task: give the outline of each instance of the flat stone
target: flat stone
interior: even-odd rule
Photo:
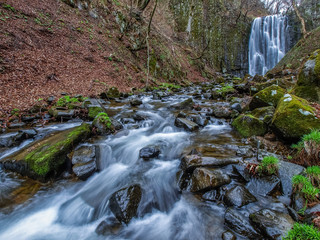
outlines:
[[[194,131],[199,129],[199,126],[195,123],[185,118],[176,118],[175,122],[175,126],[182,128],[183,128],[188,131]]]
[[[21,122],[17,123],[10,123],[8,126],[9,129],[16,129],[24,127],[26,124],[24,122]]]
[[[186,155],[188,156],[184,156],[181,161],[181,169],[182,169],[189,172],[198,167],[220,167],[225,166],[231,164],[235,164],[239,162],[239,160],[237,159],[221,159],[210,157],[202,157],[198,155]]]

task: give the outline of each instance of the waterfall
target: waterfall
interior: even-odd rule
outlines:
[[[264,75],[268,70],[273,68],[283,57],[287,51],[289,47],[288,21],[286,16],[272,15],[273,16],[260,17],[255,19],[252,25],[250,38],[249,43],[249,74],[253,76],[257,74]]]

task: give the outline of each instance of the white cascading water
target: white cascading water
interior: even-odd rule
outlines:
[[[286,16],[276,15],[261,17],[255,19],[252,25],[250,38],[249,43],[249,74],[253,76],[257,74],[260,75],[264,75],[267,71],[271,69],[283,58],[285,54],[288,49],[289,36],[288,31],[288,21]]]

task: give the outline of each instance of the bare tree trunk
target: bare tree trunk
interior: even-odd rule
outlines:
[[[298,9],[295,1],[293,0],[291,0],[292,5],[296,14],[300,21],[302,30],[303,37],[306,38],[307,34],[305,23],[305,21],[303,17],[301,15]]]

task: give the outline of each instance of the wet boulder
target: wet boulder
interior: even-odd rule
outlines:
[[[145,147],[141,149],[140,149],[139,153],[139,157],[145,159],[143,160],[147,160],[149,159],[158,157],[160,153],[160,151],[159,147],[155,146],[148,146],[146,147]]]
[[[251,214],[250,213],[249,219],[253,226],[265,236],[271,239],[277,239],[281,240],[282,238],[286,236],[287,232],[293,227],[294,223],[293,219],[288,214],[268,209],[263,209],[258,211]]]
[[[14,133],[9,133],[0,135],[0,147],[10,147],[15,145],[16,144],[15,139],[15,137],[19,134],[16,132]]]
[[[87,139],[91,133],[90,125],[83,123],[81,126],[64,131],[52,134],[43,139],[36,141],[17,152],[5,158],[0,160],[0,164],[5,169],[10,170],[40,180],[46,180],[50,177],[56,177],[61,171],[61,169],[65,163],[67,158],[67,154],[71,152],[73,148],[80,142]]]
[[[225,106],[215,106],[213,110],[213,115],[217,118],[227,118],[225,119],[231,118],[232,111],[231,111],[229,107]]]
[[[206,126],[208,124],[208,120],[207,118],[202,116],[199,114],[188,114],[190,115],[186,115],[186,118],[193,122],[202,127]]]
[[[23,129],[25,130],[20,130],[16,136],[15,135],[15,140],[16,142],[20,142],[24,140],[33,138],[37,135],[37,131],[34,129]]]
[[[176,118],[175,121],[175,126],[182,128],[183,128],[188,131],[194,131],[199,129],[199,126],[195,123],[185,118]]]
[[[134,107],[137,106],[141,105],[142,104],[142,100],[138,98],[133,98],[135,99],[130,100],[130,105]]]
[[[286,91],[282,88],[276,85],[271,85],[273,86],[268,87],[261,91],[260,91],[253,96],[251,101],[249,105],[250,110],[255,110],[253,109],[270,106],[276,107],[280,99],[284,96],[285,92]]]
[[[236,186],[227,191],[224,197],[224,201],[227,206],[232,206],[241,207],[250,203],[255,202],[258,200],[244,187],[239,185],[237,186]]]
[[[118,89],[119,88],[113,87],[111,87],[106,93],[105,99],[106,98],[110,100],[112,100],[120,97],[120,93]]]
[[[113,234],[117,234],[120,230],[122,226],[122,224],[119,220],[114,217],[110,217],[100,223],[97,227],[95,231],[98,235],[109,236],[107,235]]]
[[[110,209],[118,220],[123,223],[128,224],[133,217],[137,216],[137,211],[142,195],[142,190],[140,186],[141,185],[132,185],[132,186],[125,188],[121,189],[113,194],[110,199],[109,202],[109,207]]]
[[[180,103],[176,104],[170,107],[177,110],[192,110],[194,105],[195,105],[194,100],[193,102],[192,98],[190,98]]]
[[[317,118],[315,109],[305,100],[290,94],[286,94],[279,102],[272,120],[272,126],[276,133],[281,137],[285,139],[294,141],[300,139],[304,135],[310,133],[312,129],[320,129],[320,119]]]
[[[314,52],[313,52],[308,60],[304,65],[299,74],[297,84],[294,89],[294,93],[298,96],[307,100],[320,103],[320,49],[319,49]]]
[[[281,183],[280,179],[276,176],[272,175],[273,176],[266,176],[256,177],[252,177],[250,181],[247,185],[247,189],[254,195],[259,195],[263,196],[272,195],[272,194],[277,192],[281,192]]]
[[[239,160],[230,158],[231,159],[222,159],[210,157],[202,157],[198,155],[194,154],[196,155],[188,155],[184,156],[181,160],[181,169],[188,172],[192,172],[195,168],[202,167],[220,167],[225,166],[231,164],[235,164],[239,162]]]
[[[265,123],[252,115],[247,114],[247,115],[241,114],[243,115],[238,116],[232,123],[232,125],[243,137],[260,136],[264,135],[267,131],[267,127]]]
[[[112,125],[112,121],[107,114],[107,113],[102,112],[98,114],[97,114],[92,123],[92,126],[95,127],[97,133],[102,135],[105,134],[109,134],[113,132],[114,130],[115,129],[113,123]]]
[[[292,163],[284,161],[280,161],[279,166],[279,177],[281,181],[281,185],[283,194],[287,196],[291,196],[292,192],[292,178],[293,176],[301,174],[304,170],[305,168],[299,165]]]
[[[236,240],[236,236],[231,232],[229,231],[227,231],[223,233],[222,236],[222,240]]]
[[[260,235],[251,225],[248,218],[235,209],[233,208],[229,208],[226,210],[225,217],[225,222],[228,226],[231,229],[239,234],[248,238],[249,239],[261,239]]]
[[[204,168],[198,168],[196,169],[195,169],[189,182],[187,188],[188,191],[193,192],[197,192],[206,191],[212,189],[217,188],[226,184],[229,184],[231,181],[230,177],[226,174],[225,174],[220,170],[212,170]]]
[[[75,150],[72,158],[72,162],[73,166],[72,169],[73,171],[79,179],[84,180],[85,180],[89,177],[95,172],[97,171],[96,156],[96,150],[95,146],[91,145],[82,145]]]

